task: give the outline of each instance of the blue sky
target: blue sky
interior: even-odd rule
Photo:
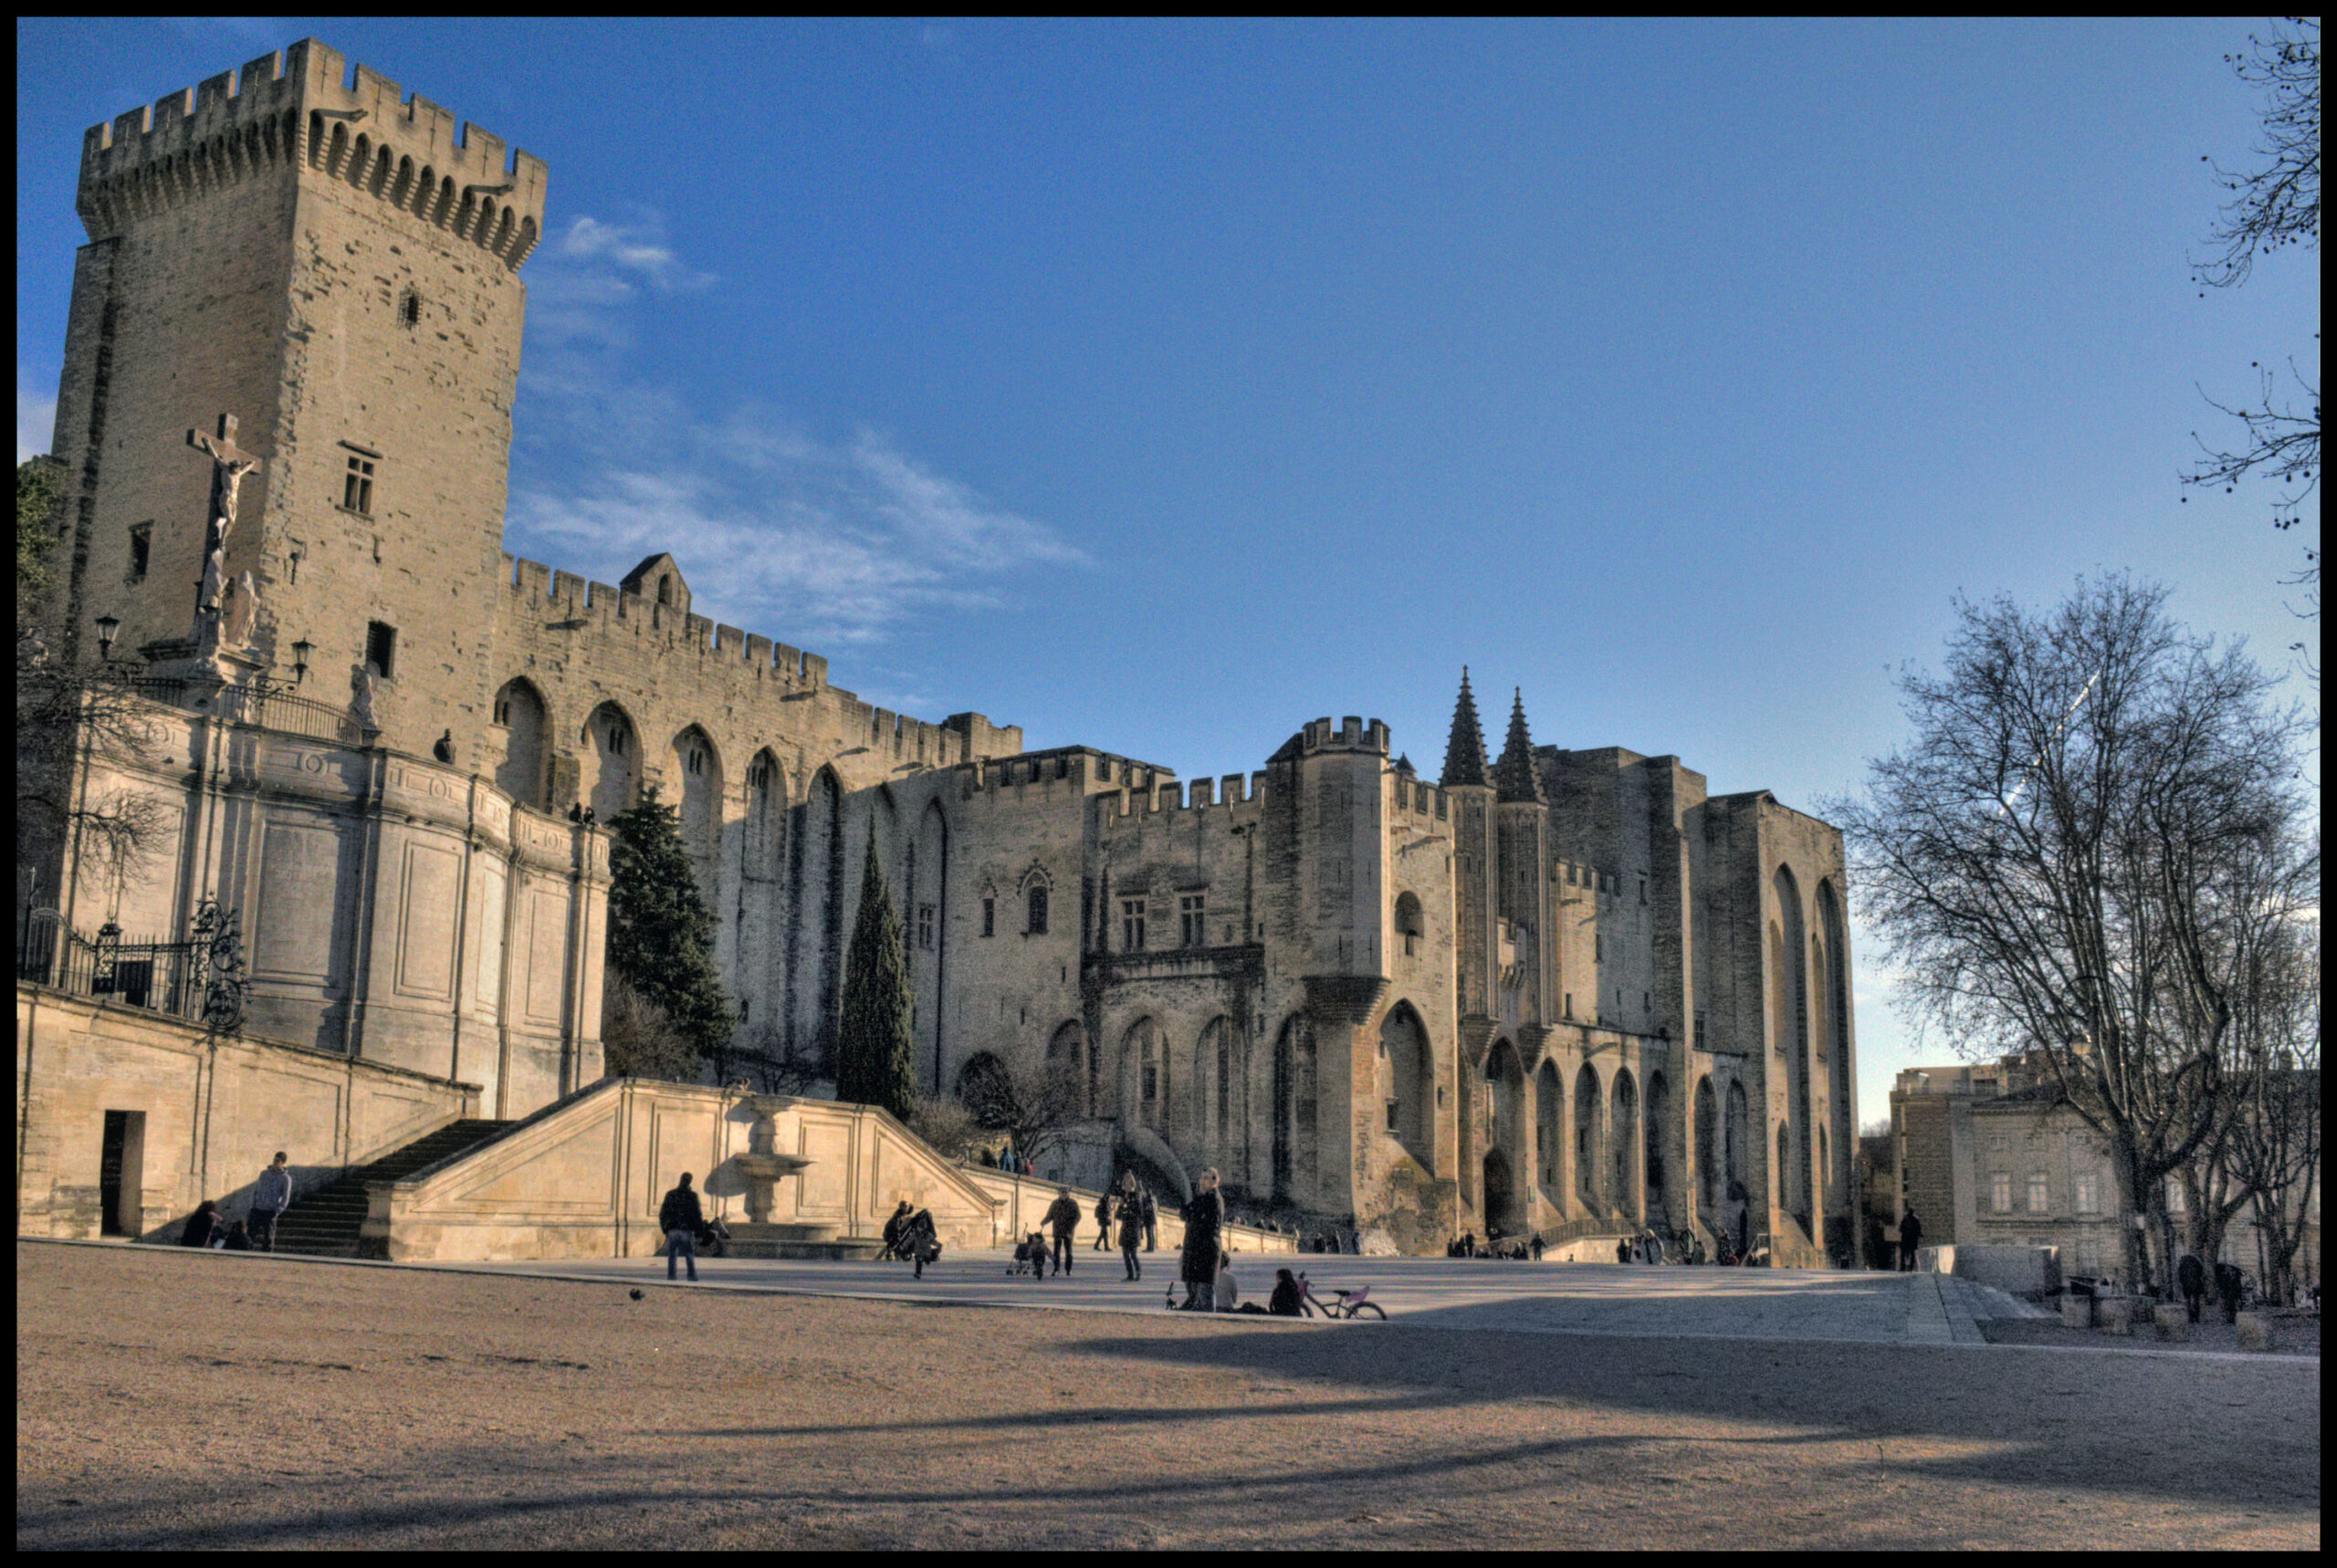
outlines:
[[[828,655],[835,683],[928,719],[968,707],[1025,727],[1031,746],[1091,743],[1200,775],[1252,768],[1310,716],[1375,715],[1432,776],[1464,662],[1498,730],[1520,685],[1537,742],[1677,753],[1721,791],[1762,788],[1808,810],[1901,736],[1892,671],[1936,658],[1956,591],[2049,601],[2080,574],[2119,567],[2172,583],[2175,613],[2286,665],[2296,538],[2270,529],[2265,494],[2181,497],[2195,433],[2222,434],[2200,393],[2243,399],[2258,361],[2318,373],[2318,256],[2288,252],[2243,290],[2199,296],[2187,270],[2219,199],[2201,155],[2245,162],[2255,105],[2224,64],[2246,23],[530,23],[109,18],[18,22],[18,453],[46,447],[77,228],[71,189],[84,128],[310,33],[549,162],[549,235],[523,273],[531,292],[507,546],[603,580],[671,547],[707,612]],[[1888,1006],[1889,977],[1860,966],[1860,1117],[1879,1117],[1892,1073],[1945,1047],[1913,1042]]]

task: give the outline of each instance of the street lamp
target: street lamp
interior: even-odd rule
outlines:
[[[304,638],[295,642],[291,646],[294,661],[296,685],[303,679],[311,655],[314,651],[313,644]]]
[[[109,614],[97,617],[95,622],[98,631],[102,657],[110,664],[111,648],[115,641],[121,623],[119,619]]]

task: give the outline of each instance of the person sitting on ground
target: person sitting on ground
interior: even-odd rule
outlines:
[[[1294,1318],[1303,1315],[1302,1302],[1303,1297],[1291,1269],[1277,1269],[1275,1283],[1270,1294],[1267,1308],[1269,1314]]]
[[[222,1239],[215,1244],[215,1249],[248,1252],[255,1250],[249,1233],[246,1221],[240,1219],[232,1222]]]
[[[1239,1283],[1231,1266],[1231,1255],[1221,1250],[1217,1273],[1214,1278],[1213,1310],[1221,1312],[1231,1312],[1238,1310],[1240,1295]]]
[[[220,1230],[222,1223],[215,1201],[206,1198],[200,1203],[197,1209],[184,1222],[180,1239],[180,1245],[193,1248],[208,1249]]]

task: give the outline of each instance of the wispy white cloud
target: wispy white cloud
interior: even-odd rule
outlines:
[[[874,430],[826,439],[751,397],[717,405],[643,382],[624,367],[633,319],[655,296],[709,283],[667,246],[653,214],[621,225],[580,218],[551,248],[556,266],[530,282],[531,342],[519,415],[519,444],[507,519],[509,548],[597,576],[613,577],[649,554],[670,549],[681,562],[699,612],[814,648],[876,644],[916,616],[1005,607],[1020,576],[1034,569],[1082,565],[1087,558],[1046,526],[998,506]],[[557,317],[547,328],[543,311],[548,279]]]
[[[51,387],[32,378],[21,363],[16,367],[16,463],[21,464],[32,456],[50,452],[57,403]]]

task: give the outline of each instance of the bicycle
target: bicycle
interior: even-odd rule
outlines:
[[[1301,1312],[1307,1316],[1321,1315],[1333,1321],[1353,1321],[1365,1319],[1385,1322],[1388,1315],[1382,1306],[1368,1300],[1369,1286],[1360,1287],[1354,1291],[1335,1291],[1335,1301],[1326,1302],[1315,1294],[1306,1275],[1303,1273],[1298,1276]]]

